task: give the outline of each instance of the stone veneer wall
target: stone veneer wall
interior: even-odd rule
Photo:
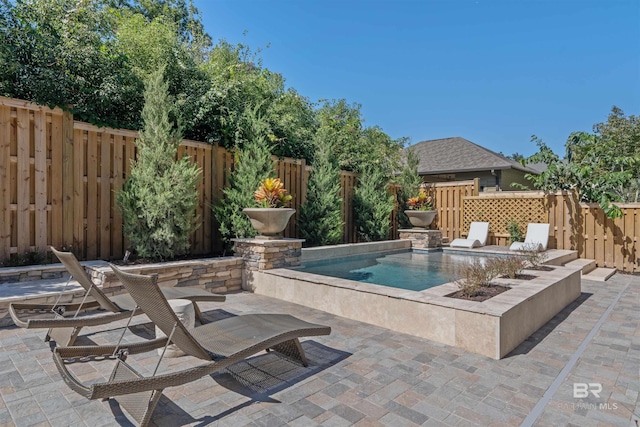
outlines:
[[[158,274],[158,285],[164,287],[196,287],[208,290],[214,293],[221,293],[240,290],[242,282],[242,259],[235,257],[222,257],[169,262],[164,263],[123,266],[122,270],[137,274]],[[94,283],[102,284],[103,291],[110,295],[120,293],[124,288],[113,272],[110,267],[89,269]]]
[[[57,302],[63,304],[82,302],[85,292],[77,282],[71,281],[70,286],[58,300],[59,296],[69,275],[62,264],[54,264],[0,269],[0,284],[7,284],[5,289],[0,288],[0,327],[8,326],[13,324],[8,311],[11,302],[25,302],[37,304],[53,304]],[[197,259],[153,264],[142,264],[121,267],[124,271],[141,274],[158,274],[158,282],[161,287],[181,286],[190,286],[208,290],[214,293],[221,293],[241,290],[243,258],[238,257]],[[93,282],[97,285],[108,295],[115,295],[125,291],[106,261],[90,261],[81,263],[89,273]],[[29,281],[37,281],[42,279],[49,279],[44,288],[28,290],[22,289],[18,293],[12,290],[18,284]]]
[[[442,246],[442,231],[438,230],[405,229],[402,229],[398,231],[400,239],[407,239],[411,240],[411,247],[415,249],[437,248]]]
[[[242,289],[252,291],[253,289],[253,272],[279,268],[299,266],[302,252],[302,247],[303,239],[282,239],[272,240],[256,238],[252,239],[233,239],[235,254],[244,264],[242,275]]]
[[[0,268],[0,284],[5,283],[10,283],[40,280],[53,279],[57,278],[68,277],[69,275],[65,268],[60,264],[56,264],[49,266],[43,266],[41,265],[35,266]]]

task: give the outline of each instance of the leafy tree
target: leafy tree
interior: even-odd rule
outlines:
[[[124,233],[137,254],[141,257],[161,260],[168,259],[187,253],[190,247],[189,236],[197,227],[195,220],[195,209],[198,203],[196,187],[200,172],[199,168],[185,156],[176,161],[178,146],[182,140],[181,127],[175,125],[169,117],[174,104],[168,94],[168,84],[163,81],[163,68],[151,75],[146,85],[145,95],[145,104],[142,114],[144,125],[137,142],[138,152],[137,158],[132,164],[131,174],[122,189],[116,196],[116,200],[122,212],[124,221]]]
[[[116,127],[134,124],[137,129],[142,102],[143,82],[132,74],[127,65],[127,58],[116,50],[113,43],[114,25],[114,16],[102,1],[84,2],[80,8],[77,1],[69,0],[56,1],[40,0],[14,3],[8,0],[0,0],[0,84],[0,94],[29,100],[51,106],[58,106],[72,111],[78,120]]]
[[[274,155],[306,159],[312,164],[315,151],[313,140],[318,138],[331,146],[341,168],[358,172],[364,164],[383,161],[390,172],[393,168],[404,140],[394,140],[376,127],[364,127],[359,104],[348,105],[344,100],[325,102],[321,109],[291,88],[286,89],[284,77],[263,67],[259,57],[260,50],[254,51],[244,44],[232,45],[223,40],[213,46],[210,36],[204,32],[199,11],[188,0],[94,0],[90,1],[64,0],[32,0],[26,1],[0,0],[0,94],[70,110],[76,119],[102,126],[131,129],[140,129],[143,103],[144,79],[159,67],[165,67],[165,79],[182,120],[183,133],[186,138],[218,144],[226,148],[241,148],[235,136],[241,130],[245,110],[257,110],[266,125],[265,133]]]
[[[164,17],[168,19],[176,25],[179,37],[181,41],[205,52],[212,45],[211,38],[204,30],[199,10],[194,6],[192,1],[187,2],[183,0],[112,0],[112,6],[124,9],[129,9],[136,13],[142,14],[149,22],[159,17]]]
[[[244,112],[248,109],[256,110],[260,115],[265,126],[265,135],[272,141],[278,138],[272,131],[267,112],[270,105],[284,93],[284,80],[281,75],[262,68],[256,53],[252,52],[250,48],[241,44],[233,46],[222,39],[210,52],[209,59],[202,67],[209,79],[208,85],[192,111],[190,125],[193,138],[218,144],[226,148],[236,147],[235,135],[241,128]]]
[[[272,177],[275,173],[273,163],[269,150],[266,133],[267,126],[256,110],[245,110],[240,130],[236,135],[237,145],[243,145],[242,149],[236,150],[236,166],[229,180],[229,186],[223,190],[224,196],[220,203],[212,208],[220,225],[219,230],[227,246],[232,238],[247,238],[254,237],[256,233],[248,218],[243,212],[244,208],[253,207],[255,203],[253,195],[264,178]]]
[[[419,176],[418,172],[419,156],[415,153],[414,149],[411,147],[405,150],[404,155],[405,156],[402,169],[400,174],[397,178],[397,183],[401,188],[397,191],[398,203],[398,220],[401,228],[411,228],[411,224],[404,211],[408,209],[407,202],[410,198],[418,195],[423,179]]]
[[[306,246],[331,245],[341,243],[343,234],[342,203],[340,181],[340,172],[331,156],[331,152],[326,146],[322,146],[317,154],[313,169],[311,170],[307,187],[307,194],[305,203],[301,206],[300,211],[299,223],[300,237],[306,239]]]
[[[388,239],[391,228],[390,221],[391,214],[395,206],[394,197],[387,191],[388,177],[383,168],[374,164],[365,166],[359,180],[358,185],[354,191],[353,204],[356,232],[359,240],[367,242],[384,240]]]
[[[316,147],[313,141],[316,130],[315,112],[312,104],[307,98],[300,95],[293,89],[288,89],[275,99],[267,108],[266,117],[270,124],[271,130],[271,139],[273,146],[273,154],[280,157],[287,157],[305,159],[312,163]]]
[[[356,104],[348,105],[346,100],[342,99],[337,101],[324,101],[324,103],[317,112],[317,118],[319,125],[318,129],[316,133],[316,138],[331,149],[340,169],[354,171],[358,171],[363,164],[360,163],[361,158],[360,153],[362,138],[362,120],[360,116],[360,105]]]
[[[570,135],[566,143],[566,157],[562,160],[542,141],[534,136],[532,140],[538,144],[539,152],[523,161],[524,164],[532,162],[545,162],[548,166],[547,170],[538,176],[526,175],[536,188],[551,191],[577,189],[582,202],[598,202],[609,218],[621,217],[622,212],[614,203],[638,200],[640,181],[640,120],[634,116],[625,117],[621,109],[614,106],[607,122],[594,125],[594,134],[575,132]]]
[[[379,164],[389,175],[400,168],[400,160],[403,147],[408,140],[405,136],[394,140],[378,126],[366,127],[363,132],[363,140],[362,155],[360,159],[360,164]]]
[[[318,128],[316,137],[331,147],[341,169],[350,171],[361,172],[366,164],[380,164],[389,174],[399,166],[400,150],[406,141],[405,137],[394,141],[378,127],[364,127],[359,104],[349,105],[345,99],[326,101],[317,111]]]
[[[506,158],[519,162],[526,158],[521,154],[517,152],[514,153],[510,155],[506,155],[502,152],[499,152],[499,154]]]
[[[14,2],[10,0],[0,0],[0,94],[70,110],[76,119],[102,126],[136,129],[141,126],[140,115],[143,105],[144,79],[151,72],[165,65],[165,78],[169,83],[169,89],[181,111],[194,110],[191,106],[206,89],[209,77],[202,73],[202,63],[207,59],[211,44],[210,37],[204,33],[197,9],[181,0],[99,0],[79,2],[75,0],[37,0]],[[187,126],[185,133],[191,133]]]

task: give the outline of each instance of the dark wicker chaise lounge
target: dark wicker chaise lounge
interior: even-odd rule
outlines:
[[[108,297],[100,288],[96,286],[73,254],[69,252],[61,252],[51,247],[52,252],[57,256],[71,275],[86,291],[86,296],[90,297],[87,302],[75,304],[44,304],[12,303],[9,308],[10,315],[17,326],[28,329],[49,329],[45,341],[53,340],[59,346],[69,346],[73,344],[83,326],[94,326],[104,324],[129,317],[136,304],[130,294],[124,294]],[[168,299],[187,299],[193,301],[196,316],[204,324],[204,320],[196,302],[225,302],[226,296],[211,293],[203,289],[188,287],[163,287],[162,294]],[[88,314],[79,315],[79,309],[92,311]],[[142,314],[143,310],[137,310],[135,314]],[[41,314],[34,317],[34,312]]]
[[[223,369],[263,350],[273,350],[295,359],[307,367],[307,361],[298,338],[305,336],[329,335],[330,327],[309,323],[287,314],[256,314],[235,316],[196,327],[190,331],[181,323],[157,285],[155,277],[126,273],[112,266],[117,275],[138,305],[147,315],[168,337],[130,346],[56,347],[53,354],[55,363],[64,380],[73,390],[90,399],[110,398],[119,396],[118,401],[140,425],[147,425],[164,388],[188,383]],[[207,363],[180,371],[144,377],[125,362],[126,355],[152,350],[168,344],[168,339],[188,355],[207,361]],[[77,359],[81,360],[94,359],[117,359],[109,381],[85,385],[76,379],[66,367]]]

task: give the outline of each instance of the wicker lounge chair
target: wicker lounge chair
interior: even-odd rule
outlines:
[[[126,273],[112,266],[117,275],[138,305],[147,315],[168,337],[128,347],[111,346],[105,347],[58,347],[54,349],[54,361],[65,382],[75,391],[90,399],[110,398],[119,396],[118,401],[140,425],[146,425],[164,388],[182,385],[223,369],[263,350],[274,350],[298,361],[307,367],[307,361],[298,338],[305,336],[329,335],[330,327],[309,323],[286,314],[261,314],[241,315],[198,326],[190,331],[181,323],[157,285],[155,277]],[[170,341],[188,355],[207,361],[207,363],[180,371],[143,377],[125,362],[126,355],[154,349],[166,345]],[[109,381],[85,385],[78,381],[66,367],[76,359],[104,359],[104,357],[117,360]]]
[[[455,247],[474,248],[484,246],[486,242],[488,236],[489,226],[489,222],[471,222],[468,235],[466,239],[460,238],[455,239],[450,243],[450,247]]]
[[[546,223],[529,223],[528,226],[524,242],[513,242],[508,250],[515,251],[526,251],[530,250],[537,251],[546,251],[548,243],[549,237],[550,224]]]
[[[95,286],[85,270],[72,253],[58,251],[51,247],[52,252],[57,256],[71,275],[86,291],[85,298],[88,300],[78,304],[42,304],[14,303],[10,305],[9,310],[11,317],[16,325],[27,329],[49,329],[45,341],[53,340],[59,346],[69,346],[73,344],[83,326],[95,326],[127,318],[136,305],[130,294],[124,294],[108,297],[99,287]],[[204,320],[196,302],[225,302],[226,296],[211,293],[203,289],[188,287],[163,287],[162,294],[168,299],[187,299],[194,302],[195,315],[204,324]],[[89,314],[78,315],[82,311],[90,310]],[[142,310],[137,310],[136,314],[142,314]],[[40,316],[33,315],[39,312]]]

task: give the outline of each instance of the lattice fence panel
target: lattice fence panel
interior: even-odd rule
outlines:
[[[464,198],[464,213],[463,230],[468,230],[471,222],[476,221],[484,221],[490,223],[490,231],[496,235],[508,234],[506,227],[507,222],[512,219],[516,220],[522,227],[525,231],[527,223],[548,223],[548,210],[545,204],[545,197],[536,195],[535,196],[525,197],[520,196],[516,197],[491,197],[484,196]]]

